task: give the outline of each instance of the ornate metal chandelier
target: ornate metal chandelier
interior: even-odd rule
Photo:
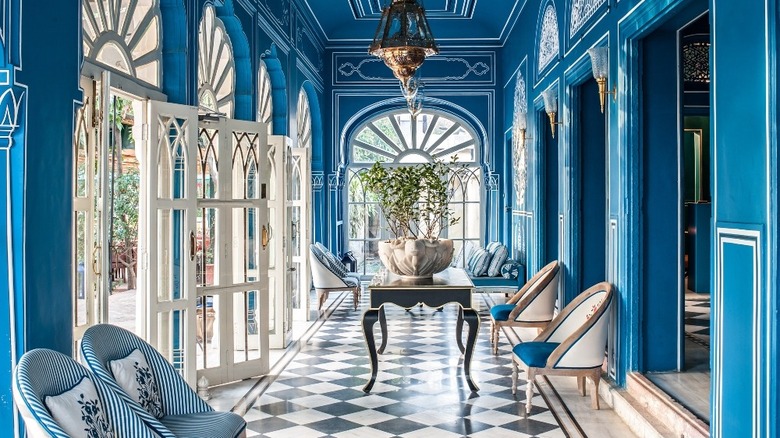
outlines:
[[[392,3],[384,8],[374,39],[369,48],[369,53],[382,59],[401,83],[401,89],[412,112],[412,106],[420,105],[420,99],[417,95],[421,85],[416,72],[427,56],[438,54],[438,48],[429,27],[424,10],[415,0],[392,0]]]

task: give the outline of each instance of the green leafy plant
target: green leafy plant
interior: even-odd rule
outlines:
[[[430,240],[437,240],[442,232],[449,226],[456,224],[461,218],[453,216],[454,211],[448,207],[452,194],[449,188],[449,176],[463,166],[457,163],[457,158],[448,163],[440,161],[397,167],[389,167],[378,162],[360,176],[368,190],[375,196],[390,231],[397,239],[415,239],[422,238]]]

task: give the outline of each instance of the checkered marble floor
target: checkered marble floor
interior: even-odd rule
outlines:
[[[520,382],[516,397],[511,394],[511,367],[508,355],[491,355],[489,340],[489,318],[486,307],[481,309],[481,325],[471,369],[473,378],[480,388],[478,393],[469,392],[462,370],[463,360],[455,342],[456,306],[448,305],[440,312],[427,308],[416,308],[408,312],[391,305],[387,310],[389,344],[384,354],[379,355],[379,372],[372,392],[366,395],[362,390],[370,372],[360,318],[367,305],[368,294],[364,293],[360,309],[353,311],[351,297],[331,296],[331,300],[344,300],[246,414],[247,436],[308,438],[313,437],[357,437],[361,438],[408,437],[442,438],[453,437],[566,437],[541,396],[535,391],[532,411],[528,419],[524,417],[525,381]],[[503,335],[501,351],[510,351]],[[378,323],[375,327],[378,343],[380,335]]]
[[[693,293],[687,293],[685,300],[685,330],[687,335],[696,342],[706,347],[710,347],[710,299],[709,295],[705,295]]]

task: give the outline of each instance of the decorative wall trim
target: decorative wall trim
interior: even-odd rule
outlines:
[[[515,193],[513,206],[518,209],[521,205],[525,205],[525,196],[527,180],[527,122],[528,116],[527,89],[522,67],[517,71],[514,95],[514,109],[512,123],[513,127],[512,134],[512,152],[513,184]],[[525,125],[525,128],[520,129],[521,124]],[[519,120],[523,116],[526,120]]]
[[[316,72],[321,72],[324,68],[324,64],[322,56],[323,49],[320,45],[318,40],[311,30],[305,24],[301,24],[301,20],[297,20],[295,28],[295,46],[298,52],[305,61]]]
[[[471,19],[473,16],[476,0],[464,0],[460,1],[450,1],[438,2],[444,7],[425,8],[425,14],[429,19],[434,18],[441,18],[454,19],[458,18]],[[356,20],[363,20],[365,19],[376,20],[380,17],[382,9],[382,5],[388,3],[384,1],[370,0],[347,0]]]
[[[553,2],[549,1],[544,9],[539,25],[539,30],[537,38],[537,63],[538,61],[537,73],[541,74],[552,62],[558,58],[560,51],[559,31],[557,13]]]
[[[328,187],[330,191],[340,191],[344,184],[344,177],[338,171],[328,175]]]
[[[314,191],[319,191],[323,188],[324,184],[324,172],[320,171],[311,171],[311,186]]]
[[[620,314],[620,300],[614,300],[611,311],[611,315],[608,332],[607,357],[608,366],[607,371],[609,376],[615,380],[617,377],[618,362],[620,355],[620,341],[621,337],[619,320]],[[610,283],[615,284],[618,274],[620,268],[618,254],[618,219],[612,216],[609,220],[608,242],[607,279]],[[619,290],[615,292],[619,295]]]
[[[9,150],[13,145],[13,135],[16,129],[20,126],[18,118],[20,109],[22,102],[25,97],[25,91],[18,92],[13,88],[7,88],[0,97],[0,150]]]
[[[744,229],[745,224],[720,224],[716,229],[715,276],[715,287],[712,305],[714,360],[713,374],[714,388],[713,395],[715,431],[723,432],[724,401],[723,385],[725,377],[723,371],[724,355],[723,340],[724,294],[724,281],[725,267],[724,256],[725,248],[729,245],[746,246],[752,250],[752,279],[753,277],[751,336],[749,340],[752,344],[752,388],[751,401],[752,405],[751,436],[762,436],[761,428],[762,409],[767,410],[763,414],[766,419],[774,418],[769,411],[771,404],[771,390],[768,376],[771,372],[770,365],[763,359],[775,348],[771,343],[771,337],[765,327],[771,319],[772,307],[765,304],[763,295],[764,283],[761,225],[755,225],[755,229]]]
[[[436,56],[426,60],[426,73],[423,79],[426,84],[440,84],[453,85],[453,82],[459,84],[472,84],[495,85],[495,52],[452,52],[445,56]],[[362,52],[333,52],[333,85],[357,85],[396,84],[397,80],[381,59],[367,55]]]
[[[487,191],[493,192],[498,191],[499,187],[499,181],[500,177],[497,173],[489,172],[485,174],[485,186]]]
[[[574,38],[580,30],[584,29],[585,26],[601,7],[607,3],[607,0],[573,0],[571,7],[570,22],[569,37]]]

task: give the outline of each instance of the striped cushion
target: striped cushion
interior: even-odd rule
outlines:
[[[487,270],[487,275],[491,277],[500,275],[502,266],[508,258],[508,249],[505,245],[501,244],[494,250],[491,256],[491,260]]]
[[[497,248],[501,245],[503,245],[499,242],[497,241],[493,241],[489,243],[485,248],[489,253],[493,254]]]
[[[478,247],[472,254],[468,262],[468,268],[473,276],[481,276],[485,274],[489,265],[490,259],[490,254],[484,249]]]
[[[316,241],[311,247],[319,261],[336,275],[339,277],[344,277],[347,273],[347,268],[322,244]]]
[[[513,260],[508,260],[501,266],[501,274],[504,278],[511,279],[517,279],[519,275],[519,264]]]

